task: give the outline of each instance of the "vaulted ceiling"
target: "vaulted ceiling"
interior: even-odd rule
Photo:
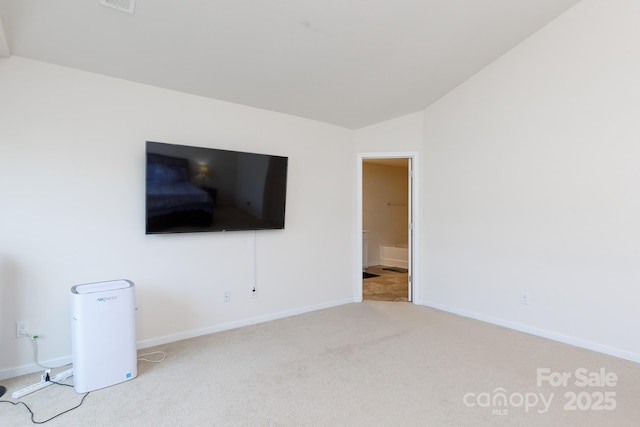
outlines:
[[[578,0],[163,0],[109,0],[113,4],[135,5],[133,14],[106,7],[97,0],[0,0],[0,56],[10,54],[184,92],[308,118],[353,129],[421,110],[451,90],[580,1]]]

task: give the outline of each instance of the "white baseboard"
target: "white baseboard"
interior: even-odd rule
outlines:
[[[399,259],[387,258],[381,258],[380,265],[388,266],[389,267],[408,268],[408,261]]]
[[[151,347],[214,333],[224,331],[284,318],[346,304],[354,302],[353,298],[348,298],[306,307],[298,308],[284,311],[236,321],[212,326],[205,328],[194,330],[181,332],[179,333],[151,339],[138,342],[138,349]]]
[[[17,367],[0,370],[0,380],[44,371],[44,368],[40,367],[35,363],[24,365]],[[60,369],[71,364],[72,359],[71,355],[40,362],[43,366],[52,367],[52,371],[59,369],[54,367],[60,367]]]
[[[347,298],[326,303],[294,309],[236,321],[195,330],[181,332],[176,334],[140,341],[136,344],[138,349],[142,349],[200,336],[266,322],[324,309],[338,306],[355,302],[352,298]],[[0,380],[38,372],[44,370],[34,363],[13,368],[4,369],[0,371]],[[45,366],[62,366],[70,364],[72,360],[71,355],[63,357],[39,362]]]
[[[578,338],[564,335],[549,331],[506,320],[484,315],[474,312],[463,310],[424,300],[418,300],[416,304],[455,314],[464,317],[469,318],[504,327],[555,341],[613,356],[618,358],[640,363],[640,354],[616,348],[603,345]]]

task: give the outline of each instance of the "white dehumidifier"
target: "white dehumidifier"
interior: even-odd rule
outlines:
[[[137,376],[137,359],[135,325],[135,303],[134,284],[127,279],[76,285],[71,288],[72,298],[72,356],[75,392],[82,393],[106,387],[132,379]]]

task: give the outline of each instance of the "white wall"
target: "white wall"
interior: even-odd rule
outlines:
[[[362,128],[355,131],[354,142],[354,146],[356,153],[394,152],[418,152],[422,149],[423,143],[423,112],[421,111]]]
[[[0,57],[8,57],[10,54],[6,37],[4,30],[2,20],[0,16]]]
[[[15,320],[29,320],[32,333],[40,334],[40,360],[52,363],[70,360],[70,287],[76,284],[127,277],[136,283],[138,339],[141,347],[285,315],[353,301],[352,269],[356,249],[350,235],[354,226],[354,192],[355,168],[352,158],[353,131],[295,117],[174,92],[14,57],[0,60],[0,333],[0,379],[34,369],[30,342],[15,338]],[[289,157],[286,230],[146,236],[144,232],[144,140],[284,155]],[[257,298],[249,299],[252,284],[254,235]],[[231,303],[223,303],[223,291],[231,290]]]
[[[421,296],[426,304],[640,361],[640,318],[637,313],[640,300],[640,166],[640,57],[637,53],[640,36],[640,2],[629,0],[598,1],[585,0],[425,111],[425,141],[422,172],[423,232]],[[521,305],[521,293],[528,292],[531,305]]]

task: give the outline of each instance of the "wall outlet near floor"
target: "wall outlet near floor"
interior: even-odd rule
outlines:
[[[529,305],[530,304],[530,300],[529,295],[527,292],[523,292],[521,296],[521,304],[525,305]]]
[[[16,338],[23,338],[28,336],[29,332],[29,322],[27,321],[17,321],[16,324]]]
[[[224,303],[229,303],[230,301],[230,292],[229,290],[225,290],[223,294],[223,299]]]
[[[255,286],[252,286],[250,292],[250,297],[253,298],[257,297],[257,291]]]

